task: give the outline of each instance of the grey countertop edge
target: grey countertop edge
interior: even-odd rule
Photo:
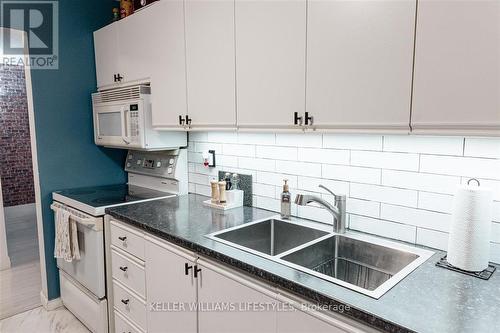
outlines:
[[[301,297],[314,304],[325,306],[332,308],[340,306],[348,306],[349,308],[342,312],[336,312],[334,313],[345,315],[354,320],[380,330],[393,333],[416,332],[385,319],[364,311],[351,304],[346,304],[300,284],[241,261],[188,240],[161,231],[129,218],[125,215],[119,214],[107,208],[105,213],[111,216],[163,239],[181,247],[194,252],[211,258],[240,270],[250,275],[258,278],[286,291]]]

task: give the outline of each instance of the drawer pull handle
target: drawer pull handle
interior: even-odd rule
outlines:
[[[185,275],[189,275],[189,270],[193,268],[193,266],[192,266],[187,263],[185,263]]]
[[[199,269],[197,265],[195,265],[194,268],[194,277],[196,278],[198,277],[198,273],[202,271],[202,270],[200,267]]]
[[[123,242],[126,241],[127,237],[126,236],[122,236],[117,238]]]
[[[128,268],[127,266],[121,266],[118,268],[124,272],[126,272]]]
[[[121,302],[126,305],[128,305],[129,301],[129,299],[124,299],[126,300],[122,299]]]

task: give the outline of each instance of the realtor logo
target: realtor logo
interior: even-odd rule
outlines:
[[[27,33],[28,41],[29,57],[24,56],[24,45],[19,39],[12,36],[9,29],[2,29],[3,33],[0,37],[3,45],[2,63],[14,64],[21,65],[28,61],[32,68],[37,69],[58,69],[58,1],[0,0],[1,22],[2,27],[25,31]]]

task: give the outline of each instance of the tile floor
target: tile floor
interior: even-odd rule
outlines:
[[[61,307],[52,311],[46,311],[42,306],[13,316],[2,320],[0,320],[0,332],[5,333],[86,333],[90,333],[86,327],[72,314],[65,308]]]

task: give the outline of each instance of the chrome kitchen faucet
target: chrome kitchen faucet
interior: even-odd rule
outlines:
[[[332,215],[334,219],[334,232],[342,234],[346,232],[346,195],[337,195],[323,185],[319,185],[319,187],[325,190],[334,196],[335,200],[335,204],[333,205],[319,197],[314,195],[308,195],[298,194],[295,199],[295,202],[297,205],[304,206],[312,202],[316,202],[326,208]]]

